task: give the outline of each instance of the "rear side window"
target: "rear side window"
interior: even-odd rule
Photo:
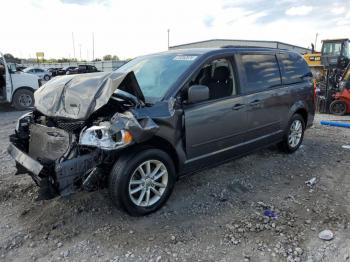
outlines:
[[[238,56],[238,58],[240,65],[242,88],[243,93],[248,93],[261,91],[281,85],[281,79],[280,72],[277,60],[275,55],[271,54],[244,54]]]
[[[309,74],[310,74],[310,70],[306,62],[300,55],[293,53],[285,53],[283,54],[279,54],[282,66],[283,66],[284,70],[282,77],[283,82],[285,85],[294,84],[298,83],[303,82],[303,78]]]

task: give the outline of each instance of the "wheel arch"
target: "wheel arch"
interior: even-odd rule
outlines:
[[[12,93],[11,102],[12,104],[13,100],[13,99],[16,93],[21,90],[27,90],[33,92],[34,95],[35,89],[32,88],[27,86],[23,86],[18,88],[17,88],[13,94]]]
[[[294,114],[300,114],[302,117],[304,121],[305,126],[307,126],[308,120],[308,114],[306,109],[304,108],[300,108],[296,110]]]
[[[173,160],[176,172],[178,174],[180,170],[180,158],[176,150],[172,144],[167,140],[159,136],[153,136],[152,138],[142,143],[134,145],[134,146],[129,149],[136,150],[140,148],[154,148],[162,150],[168,154],[172,160]]]
[[[290,110],[290,114],[288,119],[289,119],[295,114],[300,114],[303,118],[305,126],[308,126],[308,112],[307,107],[305,103],[301,101],[299,101],[292,106]]]

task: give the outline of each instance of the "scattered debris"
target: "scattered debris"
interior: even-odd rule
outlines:
[[[346,149],[350,149],[350,145],[342,145],[342,148]]]
[[[267,209],[265,210],[264,211],[264,216],[269,217],[273,219],[277,219],[277,214],[275,213],[276,212],[271,210]]]
[[[329,241],[333,239],[334,237],[334,235],[332,231],[330,230],[324,230],[319,233],[319,238],[323,240]]]
[[[314,177],[309,180],[304,183],[309,187],[313,187],[316,183],[317,181],[316,177]]]

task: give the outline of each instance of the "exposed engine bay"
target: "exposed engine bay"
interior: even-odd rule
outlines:
[[[104,186],[106,178],[105,172],[110,169],[117,158],[120,150],[135,143],[141,143],[151,137],[158,131],[159,127],[152,119],[145,114],[137,113],[138,109],[147,107],[143,96],[140,92],[134,74],[131,72],[123,75],[103,74],[96,74],[95,81],[90,78],[85,80],[85,76],[63,77],[56,81],[49,82],[49,85],[35,93],[36,105],[36,110],[22,116],[18,121],[15,133],[10,138],[11,144],[7,151],[16,159],[17,174],[28,173],[41,188],[41,193],[39,198],[48,199],[58,195],[69,195],[78,189],[82,189],[90,191]],[[89,93],[89,97],[77,93],[80,86],[85,86],[85,91]],[[87,80],[90,91],[86,89]]]

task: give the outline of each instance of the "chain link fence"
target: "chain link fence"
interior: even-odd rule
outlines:
[[[128,61],[116,61],[112,60],[110,61],[106,61],[86,62],[75,62],[55,63],[22,63],[23,66],[28,67],[37,67],[49,69],[47,68],[60,68],[72,66],[85,65],[91,65],[95,66],[98,70],[106,72],[109,72],[115,70],[127,62]]]

